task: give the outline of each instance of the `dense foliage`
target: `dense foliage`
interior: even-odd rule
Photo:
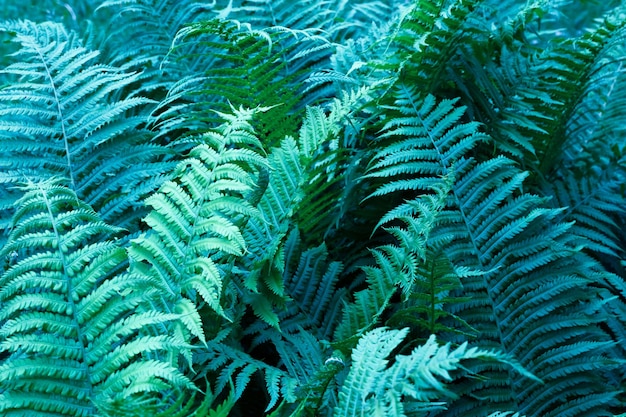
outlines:
[[[626,410],[626,124],[626,10],[617,1],[409,0],[140,0],[8,1],[2,7],[0,70],[0,396],[0,416],[433,416],[520,417],[615,416]]]

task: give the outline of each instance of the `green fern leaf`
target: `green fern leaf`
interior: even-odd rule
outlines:
[[[262,321],[249,325],[244,333],[254,336],[250,348],[254,348],[270,340],[275,342],[284,338],[289,339],[291,335],[299,334],[304,330],[314,333],[321,339],[329,338],[336,320],[328,311],[335,291],[335,286],[343,268],[341,262],[333,262],[328,259],[329,254],[327,248],[323,245],[302,251],[302,241],[299,233],[295,230],[290,233],[285,242],[285,269],[282,279],[285,289],[285,295],[289,297],[282,309],[276,313],[276,327],[280,322],[280,331],[276,328],[269,327],[267,322]]]
[[[90,207],[79,201],[75,193],[64,187],[57,180],[25,186],[25,196],[19,200],[9,241],[0,254],[18,253],[14,264],[0,276],[0,349],[6,357],[0,365],[0,412],[7,416],[29,415],[38,416],[53,414],[72,416],[93,416],[121,398],[137,405],[143,402],[156,404],[157,397],[177,389],[181,394],[192,389],[192,383],[167,359],[167,355],[177,356],[189,348],[182,341],[165,334],[148,335],[146,330],[179,318],[175,315],[144,310],[153,292],[145,290],[148,283],[140,277],[123,273],[128,261],[123,251],[112,239],[120,230],[102,222]]]
[[[417,1],[407,9],[399,19],[399,28],[390,34],[389,46],[386,52],[386,59],[379,64],[383,70],[392,68],[397,71],[400,81],[407,84],[421,86],[421,91],[427,94],[433,94],[446,82],[444,74],[448,63],[455,54],[460,45],[465,41],[471,42],[473,28],[466,22],[479,2],[473,1],[456,1],[452,2],[438,1]],[[403,71],[405,65],[413,69],[412,71]]]
[[[412,290],[420,274],[419,270],[427,259],[429,234],[436,224],[436,218],[444,208],[447,197],[447,191],[451,184],[442,183],[438,188],[432,187],[437,194],[421,196],[421,201],[414,201],[415,217],[403,217],[399,218],[406,224],[406,228],[395,227],[388,230],[398,241],[398,245],[384,245],[372,251],[377,266],[364,266],[368,288],[355,294],[355,300],[345,308],[342,321],[335,333],[335,340],[348,342],[374,326],[390,303],[391,298],[399,286],[402,290],[406,299]],[[430,296],[435,297],[438,290],[434,289]],[[436,308],[434,301],[429,308]],[[447,290],[441,288],[442,292]]]
[[[309,109],[298,141],[290,137],[284,138],[280,148],[275,148],[268,158],[269,164],[274,168],[271,172],[268,186],[258,205],[264,219],[251,219],[245,230],[246,241],[250,243],[251,261],[245,268],[249,272],[244,285],[255,292],[260,284],[267,285],[271,292],[267,294],[270,298],[278,296],[275,303],[282,303],[279,298],[284,296],[283,274],[284,270],[284,241],[292,224],[295,220],[307,233],[320,227],[327,231],[330,224],[319,225],[324,218],[320,215],[322,211],[339,207],[343,190],[337,186],[337,181],[342,181],[344,166],[341,160],[335,158],[334,152],[325,150],[323,144],[332,143],[336,140],[334,136],[341,128],[334,118],[343,107],[339,104],[329,117],[324,116],[320,110]],[[332,161],[330,167],[325,164],[319,164],[320,160]],[[258,282],[260,273],[266,277],[265,282]],[[356,100],[361,100],[363,96],[359,95]],[[266,273],[273,270],[271,274]]]
[[[246,253],[246,242],[238,224],[250,217],[258,216],[257,210],[248,203],[243,196],[254,188],[254,171],[266,164],[265,160],[254,148],[261,149],[248,122],[253,111],[238,110],[221,128],[205,136],[206,144],[199,145],[192,150],[188,158],[181,162],[174,173],[174,179],[163,184],[159,191],[145,201],[153,208],[145,220],[152,230],[134,241],[128,251],[132,261],[131,270],[145,275],[162,287],[166,308],[187,311],[188,315],[184,322],[192,335],[205,342],[204,331],[200,325],[200,316],[196,305],[202,300],[216,313],[224,318],[229,319],[221,304],[221,297],[224,286],[222,274],[217,265],[221,262],[228,262],[227,256],[238,257]]]
[[[210,61],[203,64],[203,70],[188,72],[175,84],[171,86],[169,95],[164,99],[156,113],[155,126],[164,136],[179,131],[205,131],[219,123],[212,112],[205,112],[206,106],[222,112],[229,112],[229,106],[254,108],[260,105],[268,110],[259,114],[252,123],[255,130],[263,142],[271,146],[278,144],[286,135],[295,135],[296,117],[301,114],[304,107],[303,97],[300,92],[305,73],[314,65],[317,58],[310,56],[319,45],[328,45],[325,39],[307,32],[281,28],[254,29],[235,20],[212,19],[193,23],[179,30],[173,40],[173,50],[184,64],[185,60],[197,61],[199,56]]]
[[[539,1],[525,4],[514,2],[487,3],[477,2],[475,11],[468,16],[463,28],[462,40],[454,50],[454,56],[446,64],[446,80],[441,87],[441,94],[459,96],[468,109],[467,114],[470,119],[483,123],[485,131],[489,134],[497,154],[504,154],[519,162],[524,167],[536,160],[533,138],[547,134],[543,127],[549,116],[537,109],[537,103],[558,106],[558,101],[553,98],[548,90],[536,89],[536,78],[533,68],[533,56],[539,52],[538,40],[528,41],[540,29],[535,26],[544,24],[542,17],[558,12],[559,3]]]

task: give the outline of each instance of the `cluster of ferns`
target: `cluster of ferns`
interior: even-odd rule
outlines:
[[[392,417],[617,417],[626,410],[626,88],[626,9],[620,1],[412,0],[36,0],[6,0],[0,18],[0,414],[7,417],[315,417],[387,416]]]

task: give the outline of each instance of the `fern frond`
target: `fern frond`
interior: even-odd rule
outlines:
[[[532,31],[538,16],[548,13],[548,2],[534,2],[521,7],[516,3],[481,7],[485,15],[494,14],[493,20],[485,17],[478,22],[477,35],[472,37],[472,41],[461,47],[457,58],[447,71],[455,87],[455,92],[462,97],[462,103],[468,107],[467,114],[471,120],[480,121],[492,139],[498,153],[503,153],[516,160],[523,166],[536,159],[533,139],[537,134],[542,135],[546,134],[544,127],[548,115],[544,115],[536,106],[537,102],[555,105],[560,104],[546,91],[535,88],[536,79],[532,68],[533,54],[537,53],[537,46],[530,44],[526,38]]]
[[[182,63],[176,60],[176,52],[171,50],[172,41],[179,30],[189,23],[215,18],[216,13],[215,4],[194,1],[114,0],[106,0],[100,4],[97,11],[101,13],[108,12],[113,15],[104,45],[105,52],[109,54],[109,61],[115,65],[129,64],[134,68],[143,69],[153,76],[146,80],[150,90],[163,87],[167,88],[183,74],[187,75],[199,69],[201,64],[211,62],[208,60]],[[156,81],[157,75],[160,81]]]
[[[204,342],[205,338],[197,305],[202,301],[221,317],[229,319],[220,302],[224,286],[222,273],[216,264],[229,261],[223,258],[242,256],[246,251],[246,242],[240,228],[246,218],[258,216],[258,211],[246,201],[245,197],[254,187],[255,171],[266,164],[265,158],[258,153],[261,147],[249,123],[253,112],[239,109],[218,129],[205,135],[206,143],[195,147],[186,159],[179,163],[173,175],[173,179],[163,184],[158,192],[149,197],[145,202],[153,208],[144,221],[152,230],[132,242],[128,252],[132,261],[131,270],[145,275],[158,284],[161,289],[166,307],[185,314],[185,324],[191,334]]]
[[[329,262],[327,249],[323,245],[302,251],[303,242],[296,230],[287,237],[285,244],[285,263],[284,280],[285,292],[289,297],[283,309],[276,314],[280,324],[280,331],[260,320],[247,327],[244,332],[251,338],[250,349],[254,351],[272,346],[279,356],[279,366],[285,368],[288,374],[300,383],[296,393],[298,399],[304,402],[311,410],[319,408],[327,392],[328,385],[341,367],[325,364],[327,353],[322,341],[328,339],[331,334],[339,312],[337,308],[330,308],[335,290],[335,285],[342,270],[341,262]]]
[[[335,185],[344,179],[345,162],[335,156],[340,135],[352,114],[353,104],[366,99],[362,91],[333,105],[331,112],[327,114],[319,108],[309,108],[298,140],[288,136],[282,140],[281,147],[273,148],[267,158],[267,164],[273,168],[267,172],[267,182],[260,195],[254,196],[260,216],[249,218],[241,230],[248,251],[237,260],[232,270],[233,284],[243,305],[250,308],[250,322],[242,331],[252,342],[239,353],[247,358],[249,351],[271,349],[279,353],[278,366],[286,368],[289,377],[301,384],[315,388],[315,399],[322,399],[324,390],[317,386],[333,376],[317,374],[324,355],[321,347],[316,339],[330,334],[334,325],[332,318],[338,314],[340,304],[327,311],[334,293],[334,284],[342,270],[341,263],[330,261],[326,247],[321,245],[323,232],[315,233],[311,230],[328,230],[329,224],[318,226],[319,222],[333,221],[311,213],[303,205],[303,200],[315,207],[320,199],[326,208],[340,207],[343,190]],[[214,341],[207,342],[219,345],[219,349],[238,350],[231,343]],[[215,362],[211,369],[231,372]],[[279,394],[288,404],[296,400],[295,396],[288,398]],[[272,407],[280,397],[270,394]],[[302,388],[300,399],[307,395],[307,389]],[[242,307],[237,311],[246,315]],[[245,368],[252,372],[256,368]]]
[[[447,100],[438,102],[433,96],[428,96],[422,101],[418,99],[418,93],[415,88],[399,83],[395,90],[397,97],[394,104],[390,109],[394,117],[386,124],[381,137],[391,142],[378,151],[372,161],[364,178],[384,178],[388,179],[369,196],[375,197],[408,190],[426,190],[438,182],[440,177],[450,174],[452,166],[457,160],[466,156],[477,142],[487,140],[487,136],[479,132],[477,123],[459,123],[465,108],[455,106],[455,101]],[[386,216],[379,222],[379,226],[392,218]]]
[[[44,416],[50,413],[71,416],[95,416],[102,405],[122,398],[137,405],[146,402],[155,402],[159,393],[166,395],[168,391],[177,390],[182,394],[192,389],[192,383],[167,359],[167,355],[177,356],[189,348],[183,342],[169,335],[152,335],[142,334],[150,327],[179,318],[177,316],[148,311],[142,312],[153,293],[144,289],[148,283],[140,277],[123,273],[128,261],[122,247],[117,246],[114,237],[120,230],[102,222],[91,208],[78,200],[76,194],[55,180],[26,186],[13,221],[14,226],[7,244],[0,254],[17,253],[15,263],[0,276],[0,348],[6,357],[0,366],[3,375],[0,381],[0,410],[5,416],[30,415]]]
[[[308,108],[299,135],[299,147],[308,165],[307,174],[308,188],[301,203],[296,217],[299,227],[308,241],[318,242],[324,239],[330,239],[350,216],[348,212],[349,208],[356,205],[364,191],[358,190],[359,177],[364,169],[358,135],[362,128],[363,122],[354,115],[371,101],[369,88],[363,88],[343,94],[329,105],[331,111],[326,114],[319,108]]]
[[[303,404],[312,412],[316,410],[320,411],[324,404],[335,402],[336,393],[334,389],[334,380],[343,369],[344,365],[341,354],[335,351],[331,353],[327,346],[314,334],[314,330],[310,332],[302,330],[300,332],[289,334],[282,338],[272,337],[272,342],[280,356],[280,366],[285,368],[291,376],[297,378],[298,384],[295,391],[296,397],[284,400],[286,404],[293,403],[299,401]]]
[[[509,353],[544,381],[544,385],[524,381],[518,386],[511,386],[507,397],[519,405],[520,412],[532,415],[579,415],[575,408],[561,403],[548,393],[567,390],[585,404],[590,416],[609,405],[611,394],[596,396],[600,392],[607,392],[607,385],[588,372],[592,369],[611,369],[614,365],[608,356],[610,341],[596,328],[598,321],[607,319],[580,309],[582,299],[589,306],[596,304],[592,285],[598,278],[595,264],[576,254],[580,249],[577,238],[568,234],[570,225],[557,222],[560,210],[542,208],[542,199],[520,192],[524,176],[512,169],[505,158],[496,158],[474,166],[459,169],[459,181],[452,190],[459,205],[459,221],[464,231],[446,230],[467,243],[452,244],[447,251],[453,261],[485,272],[479,276],[469,277],[463,282],[465,295],[471,299],[467,304],[455,306],[453,312],[463,317],[480,332],[480,340],[486,346],[493,339],[493,345]],[[513,407],[502,390],[500,409]],[[493,384],[502,384],[509,376],[497,377],[493,374]],[[481,383],[481,389],[490,389],[491,383]],[[559,361],[550,360],[558,351]]]
[[[430,244],[422,261],[414,267],[411,285],[406,287],[403,303],[393,308],[391,317],[386,321],[386,325],[398,328],[409,326],[416,340],[422,340],[424,334],[436,334],[443,338],[450,334],[464,334],[470,337],[476,336],[476,330],[466,321],[457,315],[451,313],[451,306],[469,301],[468,297],[459,296],[458,291],[462,286],[462,282],[471,276],[481,274],[468,268],[454,267],[441,248],[435,249],[437,245],[433,242],[429,242]]]
[[[339,394],[339,404],[334,411],[334,416],[357,416],[366,413],[370,415],[384,415],[405,416],[405,403],[411,403],[411,410],[419,409],[422,413],[444,408],[445,402],[437,401],[447,396],[454,397],[444,384],[452,379],[450,372],[460,367],[460,361],[478,358],[509,363],[518,371],[528,375],[524,370],[501,353],[473,348],[468,348],[466,343],[450,351],[450,345],[438,346],[434,335],[422,346],[417,347],[408,355],[396,355],[394,364],[388,365],[388,358],[406,337],[409,330],[392,330],[382,327],[366,333],[352,352],[352,364]]]
[[[271,28],[271,31],[279,31],[304,40],[293,43],[293,39],[281,42],[290,47],[284,49],[283,60],[289,62],[288,67],[291,74],[297,73],[300,81],[308,79],[309,75],[319,70],[326,69],[329,65],[331,57],[336,48],[340,47],[337,40],[346,35],[347,30],[355,28],[359,23],[351,18],[351,2],[331,0],[316,1],[306,0],[285,1],[281,0],[271,2],[252,0],[236,0],[223,16],[229,19],[250,23],[254,30]],[[321,83],[312,83],[306,88],[305,104],[319,104],[320,101],[333,96],[325,91]]]
[[[345,307],[342,321],[335,333],[335,341],[349,341],[374,326],[390,303],[391,298],[399,286],[407,298],[422,274],[420,270],[427,261],[426,257],[429,249],[428,241],[431,230],[436,226],[437,218],[445,206],[449,184],[444,183],[433,189],[436,194],[423,196],[420,201],[415,201],[415,213],[414,217],[407,216],[401,219],[406,226],[387,229],[398,240],[397,245],[387,244],[371,251],[377,266],[364,266],[368,288],[356,293],[354,302]],[[445,292],[446,288],[428,288],[429,296],[437,298],[437,292]],[[430,300],[429,309],[439,309],[437,303],[441,301]],[[430,319],[436,320],[434,311]],[[438,276],[436,280],[442,278]]]
[[[245,279],[244,285],[255,293],[262,287],[268,300],[282,305],[285,293],[283,280],[284,266],[283,253],[284,241],[294,222],[301,225],[304,232],[312,234],[304,237],[319,242],[323,238],[318,235],[328,231],[333,225],[332,218],[326,219],[320,215],[322,210],[341,210],[341,199],[345,191],[339,186],[346,178],[346,163],[336,155],[333,148],[337,148],[337,134],[343,127],[344,119],[339,116],[340,112],[351,107],[348,99],[344,106],[338,104],[328,117],[319,109],[309,109],[297,142],[293,137],[286,137],[282,142],[280,148],[275,148],[268,157],[268,163],[274,168],[269,174],[269,183],[257,206],[262,214],[263,219],[251,219],[244,230],[244,236],[249,245],[250,254],[244,266],[244,270],[249,271]],[[276,316],[259,315],[276,324]],[[363,94],[355,94],[355,101],[363,100]],[[315,229],[324,231],[317,234],[311,233]],[[264,279],[258,280],[261,275]]]
[[[388,357],[407,335],[407,330],[391,330],[384,328],[378,328],[367,333],[360,339],[358,344],[352,351],[352,362],[349,373],[345,380],[339,395],[340,402],[334,413],[334,416],[352,416],[359,415],[366,411],[371,413],[377,411],[374,406],[367,404],[367,398],[381,393],[379,387],[384,387],[384,374],[388,366]],[[402,416],[402,412],[396,415]]]
[[[202,71],[193,72],[172,87],[168,96],[156,111],[154,123],[163,136],[177,130],[187,131],[191,125],[200,129],[214,126],[217,120],[212,113],[204,111],[207,107],[227,113],[230,106],[252,108],[257,106],[268,107],[267,111],[257,117],[253,125],[263,142],[273,146],[279,143],[287,135],[295,135],[296,117],[300,115],[304,107],[304,97],[300,90],[305,77],[328,53],[329,44],[326,39],[307,32],[278,27],[254,29],[237,21],[215,19],[187,25],[176,33],[172,48],[180,56],[179,61],[196,60],[199,54],[211,59],[211,63],[205,66]],[[202,50],[194,52],[194,47]]]
[[[537,150],[538,162],[537,170],[546,176],[558,163],[565,145],[569,138],[568,131],[578,112],[586,113],[589,109],[585,107],[580,108],[587,89],[595,84],[604,71],[604,67],[611,65],[616,46],[622,43],[626,34],[626,19],[617,12],[613,15],[607,16],[598,27],[576,39],[556,40],[539,58],[535,66],[542,88],[549,92],[553,100],[546,103],[538,103],[538,110],[543,116],[542,128],[547,134],[536,137],[534,145]]]
[[[609,41],[606,47],[597,58],[592,75],[571,117],[568,121],[567,136],[561,155],[557,156],[558,165],[555,170],[557,175],[566,170],[574,170],[583,172],[587,175],[597,176],[608,170],[614,169],[623,166],[620,161],[624,154],[621,138],[624,134],[623,127],[619,121],[626,101],[623,91],[623,87],[626,79],[623,74],[623,70],[625,63],[623,58],[623,44],[620,40],[622,36],[618,33],[614,35],[617,39]]]
[[[514,409],[530,415],[561,415],[568,407],[554,398],[554,392],[567,390],[585,406],[589,415],[611,406],[615,394],[598,395],[609,381],[601,382],[600,369],[609,372],[617,364],[610,359],[610,342],[596,324],[609,321],[608,316],[590,313],[600,310],[599,295],[592,285],[605,281],[596,263],[580,254],[581,241],[569,233],[571,225],[558,222],[562,210],[546,208],[546,198],[523,193],[523,183],[529,174],[517,169],[513,162],[502,156],[477,162],[472,158],[480,156],[472,136],[477,134],[477,124],[449,144],[439,139],[443,132],[463,132],[468,125],[461,123],[461,113],[452,112],[453,106],[447,105],[448,112],[438,112],[426,130],[422,110],[435,108],[436,100],[426,97],[421,105],[419,92],[397,89],[393,91],[406,102],[419,104],[410,106],[390,106],[394,118],[387,122],[395,131],[403,133],[391,137],[378,153],[368,178],[385,177],[385,181],[372,196],[427,191],[426,185],[454,167],[455,180],[439,222],[429,233],[453,264],[475,272],[462,277],[462,289],[451,292],[457,302],[448,304],[447,311],[478,331],[482,345],[499,349],[516,358],[544,381],[544,386],[528,380],[520,381],[494,364],[488,366],[490,379],[456,388],[456,393],[481,396],[480,391],[498,389],[494,404],[487,405],[464,398],[455,402],[453,410],[442,415],[458,415],[463,413],[486,414],[496,409]],[[410,204],[401,204],[385,216],[383,221],[390,221],[412,213]],[[388,254],[386,262],[392,266],[404,258]],[[559,362],[549,362],[549,352],[560,351]],[[369,309],[379,308],[384,304],[368,298]],[[591,310],[579,310],[582,298]],[[581,409],[572,406],[570,413],[575,416]],[[447,114],[457,114],[454,118],[445,119]],[[539,348],[536,343],[539,337],[542,341]],[[450,133],[442,137],[456,138]],[[570,318],[575,310],[578,318]],[[597,374],[588,373],[596,368]]]
[[[332,317],[328,317],[328,308],[338,279],[343,267],[340,262],[328,260],[328,252],[324,245],[309,249],[301,254],[296,270],[292,271],[293,275],[286,271],[287,277],[285,284],[290,297],[295,302],[287,305],[288,311],[298,308],[292,314],[297,311],[297,315],[306,317],[310,323],[307,327],[320,330],[320,340],[325,338],[324,326],[328,326],[335,322]],[[287,322],[283,318],[281,322]]]
[[[307,0],[301,0],[293,1],[281,0],[270,2],[259,0],[240,0],[234,2],[232,8],[229,8],[227,17],[231,19],[244,19],[256,28],[260,29],[279,26],[286,27],[293,29],[302,29],[321,28],[328,19],[332,9],[333,0],[324,0],[320,2],[315,2]]]
[[[28,0],[23,2],[9,2],[4,6],[0,12],[0,21],[7,21],[22,17],[28,16],[28,19],[36,22],[51,21],[63,24],[67,28],[81,34],[83,37],[93,36],[93,23],[106,24],[106,17],[101,15],[102,19],[96,19],[94,15],[94,11],[98,6],[98,0],[74,1],[69,1],[63,4],[59,3],[54,0]],[[5,62],[1,62],[0,66],[3,66]]]
[[[99,53],[83,46],[75,34],[65,30],[62,25],[50,22],[39,24],[27,21],[3,23],[1,30],[12,34],[11,40],[21,47],[13,56],[11,64],[0,72],[4,86],[0,92],[0,139],[2,146],[0,164],[7,169],[7,182],[18,183],[27,179],[44,179],[57,176],[66,178],[69,186],[84,200],[95,208],[105,221],[112,223],[115,219],[124,218],[123,225],[136,232],[137,221],[142,212],[138,209],[139,201],[161,181],[163,173],[171,167],[165,160],[171,152],[154,144],[147,144],[150,135],[140,126],[146,121],[140,112],[152,101],[130,94],[120,93],[138,80],[139,74],[126,72],[118,68],[97,63]]]
[[[615,258],[621,257],[624,251],[618,238],[619,227],[615,220],[624,214],[624,196],[621,190],[623,178],[617,172],[611,177],[609,172],[599,178],[590,177],[578,178],[576,174],[563,172],[564,177],[543,187],[545,194],[554,197],[552,202],[555,207],[565,207],[561,216],[564,221],[573,221],[572,232],[586,239],[586,246],[589,250],[598,254]]]
[[[382,69],[395,69],[401,82],[412,85],[420,85],[422,94],[435,94],[439,88],[445,88],[445,71],[449,61],[457,52],[457,48],[465,41],[471,42],[473,27],[466,23],[479,2],[473,1],[456,1],[452,2],[442,1],[417,1],[400,17],[398,29],[390,34],[389,45],[386,59],[381,62]],[[404,66],[410,67],[411,71],[404,71]]]
[[[276,314],[280,323],[280,332],[271,329],[266,322],[261,321],[251,325],[246,329],[245,333],[253,336],[252,349],[270,340],[286,338],[306,330],[314,334],[321,340],[328,339],[337,320],[333,314],[333,310],[328,310],[336,290],[336,285],[343,268],[342,262],[330,261],[327,247],[323,245],[303,250],[303,243],[298,230],[292,230],[284,242],[284,267],[283,280],[285,293],[288,297],[283,309]]]

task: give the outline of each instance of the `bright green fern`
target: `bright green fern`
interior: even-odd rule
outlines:
[[[205,303],[219,316],[230,321],[228,314],[222,306],[222,294],[227,285],[218,264],[231,262],[227,257],[241,257],[246,251],[246,242],[240,229],[249,217],[258,217],[258,211],[244,199],[253,189],[257,171],[266,165],[266,159],[258,152],[262,149],[249,123],[254,111],[241,109],[230,115],[223,115],[228,121],[220,128],[203,136],[203,144],[195,147],[186,159],[179,163],[172,180],[165,182],[158,191],[147,199],[146,203],[153,209],[144,220],[151,230],[133,241],[129,251],[132,271],[146,277],[155,282],[160,291],[163,309],[183,314],[182,319],[190,335],[206,342],[199,306],[201,302]]]

